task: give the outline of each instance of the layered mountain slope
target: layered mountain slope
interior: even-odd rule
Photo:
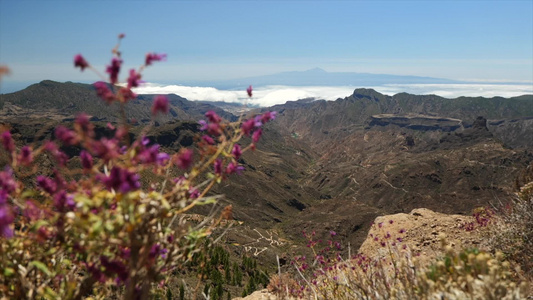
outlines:
[[[302,212],[285,227],[287,232],[296,228],[322,231],[335,230],[356,245],[361,243],[369,224],[376,215],[406,212],[422,207],[445,213],[468,214],[474,207],[490,205],[509,199],[513,192],[513,182],[519,172],[533,159],[533,155],[528,148],[508,149],[487,127],[487,119],[475,117],[482,114],[501,119],[527,116],[533,108],[533,96],[527,96],[510,99],[496,98],[491,99],[473,98],[446,99],[434,96],[419,96],[402,94],[389,97],[371,90],[357,89],[352,96],[335,101],[295,102],[275,107],[279,112],[279,118],[272,125],[284,135],[310,147],[318,156],[307,166],[305,177],[299,182],[319,193],[318,203]],[[523,136],[524,132],[530,132],[533,128],[524,126],[516,136]],[[506,130],[500,129],[499,136],[506,136]],[[508,142],[518,143],[509,137]]]
[[[42,117],[51,118],[60,120],[71,117],[77,113],[84,112],[101,120],[116,121],[120,119],[120,106],[116,103],[108,105],[98,97],[92,85],[68,82],[64,83],[46,80],[36,84],[32,85],[18,92],[0,95],[0,117],[6,117],[29,118]],[[212,105],[189,101],[176,95],[167,95],[170,105],[169,115],[159,116],[157,122],[167,122],[176,118],[183,120],[195,121],[203,117],[203,114],[209,110],[214,110],[225,118],[232,119],[233,115]],[[135,101],[130,101],[126,106],[125,112],[127,117],[135,119],[143,123],[151,120],[150,109],[154,95],[139,95]]]
[[[531,136],[532,128],[528,118],[533,116],[533,96],[510,98],[470,98],[448,99],[435,96],[420,96],[401,94],[390,97],[371,90],[357,89],[351,96],[335,101],[296,101],[270,108],[279,112],[277,119],[264,128],[264,135],[254,154],[246,153],[241,160],[246,169],[244,176],[234,176],[229,183],[215,188],[214,192],[225,194],[223,204],[233,204],[234,218],[245,223],[230,233],[230,240],[241,244],[252,239],[257,230],[268,230],[295,243],[303,242],[300,231],[313,230],[324,236],[334,229],[356,249],[364,240],[371,222],[379,215],[406,212],[422,207],[445,213],[469,214],[472,208],[508,199],[516,176],[533,158],[532,151],[521,147],[532,145],[522,137]],[[71,119],[73,114],[83,110],[105,123],[116,120],[117,110],[107,106],[94,95],[94,89],[89,85],[44,81],[23,91],[0,96],[3,106],[1,122],[11,124],[17,138],[29,143],[42,128],[49,128],[42,136],[50,136],[54,125]],[[173,120],[199,120],[207,110],[216,110],[228,120],[236,117],[208,104],[192,102],[170,94],[171,114],[158,120],[162,125],[153,127],[149,136],[169,151],[178,151],[180,147],[190,145],[199,127],[194,123],[162,123]],[[148,121],[152,96],[143,95],[127,105],[128,116]],[[275,250],[271,241],[264,240],[272,258],[275,251],[286,251],[286,247]],[[501,141],[518,148],[509,149]]]

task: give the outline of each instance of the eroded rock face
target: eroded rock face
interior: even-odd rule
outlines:
[[[432,131],[439,130],[445,132],[451,132],[462,128],[462,121],[458,119],[420,115],[405,115],[383,114],[370,116],[369,126],[383,126],[394,125],[420,131]]]
[[[436,257],[442,253],[441,237],[444,235],[447,244],[452,246],[456,252],[466,248],[479,247],[482,240],[481,234],[485,227],[480,227],[476,230],[467,230],[469,225],[475,223],[475,218],[471,216],[438,213],[428,209],[422,208],[412,210],[409,214],[403,213],[390,215],[380,216],[375,219],[374,224],[370,229],[367,237],[359,249],[359,253],[376,258],[389,256],[389,249],[381,245],[381,242],[387,242],[394,241],[399,247],[406,245],[415,254],[419,253],[422,260],[430,260]]]

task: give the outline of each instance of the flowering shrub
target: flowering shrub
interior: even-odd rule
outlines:
[[[528,285],[525,281],[517,282],[513,275],[512,267],[501,251],[494,255],[475,249],[469,249],[457,252],[447,243],[445,234],[440,236],[443,255],[426,265],[404,244],[402,238],[403,230],[393,234],[387,231],[387,224],[380,223],[372,225],[380,232],[369,237],[381,247],[377,252],[369,255],[361,253],[345,259],[341,256],[342,245],[332,240],[323,243],[314,239],[314,234],[305,235],[309,242],[308,247],[312,249],[313,257],[297,256],[293,262],[295,274],[291,277],[286,274],[272,276],[268,289],[282,299],[428,299],[524,299],[528,291]]]
[[[528,182],[527,180],[533,180],[533,164],[528,167],[527,173],[524,175],[525,183],[519,189],[518,193],[512,202],[498,209],[495,215],[490,230],[486,232],[484,242],[489,247],[501,251],[511,260],[517,263],[528,280],[533,282],[533,181]]]
[[[199,251],[200,247],[222,220],[231,218],[231,206],[226,207],[219,215],[210,216],[198,226],[187,226],[183,216],[195,206],[217,203],[218,196],[211,196],[209,192],[214,185],[243,170],[238,161],[243,152],[254,148],[261,135],[261,126],[275,117],[275,113],[269,112],[230,124],[211,111],[205,114],[206,120],[200,123],[205,133],[193,148],[182,148],[176,154],[165,153],[142,134],[136,140],[130,141],[130,126],[124,112],[129,101],[135,101],[136,95],[131,89],[140,85],[143,69],[166,58],[165,54],[148,53],[142,66],[137,70],[131,69],[125,84],[118,85],[122,62],[119,44],[124,35],[120,35],[110,64],[106,70],[108,80],[96,82],[94,87],[99,97],[107,103],[120,102],[123,118],[121,124],[107,126],[115,133],[110,137],[97,139],[93,125],[86,114],[77,115],[72,129],[62,126],[55,127],[55,140],[46,141],[40,146],[29,145],[17,146],[9,131],[3,130],[0,137],[8,164],[0,173],[0,271],[0,296],[15,299],[68,299],[121,297],[125,299],[148,299],[156,287],[164,287],[170,275],[177,272]],[[165,96],[158,96],[153,99],[152,116],[168,112],[169,104]],[[75,55],[74,65],[82,70],[93,68],[82,55]],[[68,157],[61,147],[74,146],[80,149],[79,157]],[[53,166],[51,170],[38,169],[38,161],[50,160]],[[239,142],[243,136],[251,136],[252,143],[242,147]],[[146,179],[142,174],[154,174]],[[251,86],[247,92],[252,95]]]

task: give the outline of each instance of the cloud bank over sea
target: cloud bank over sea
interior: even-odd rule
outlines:
[[[533,84],[469,84],[388,84],[377,86],[364,87],[374,89],[382,94],[391,95],[404,92],[412,94],[422,95],[433,94],[448,98],[454,98],[464,96],[475,97],[479,96],[488,98],[497,96],[506,97],[512,97],[527,94],[533,94]],[[350,96],[357,87],[353,86],[293,86],[269,85],[267,86],[254,87],[253,98],[247,103],[265,107],[301,99],[309,98],[329,100],[333,100]],[[231,103],[244,103],[248,98],[246,90],[226,90],[209,87],[171,85],[164,85],[152,83],[146,83],[134,91],[139,94],[175,94],[192,101],[221,101]]]

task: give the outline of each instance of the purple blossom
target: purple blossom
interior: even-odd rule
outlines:
[[[113,189],[125,193],[130,192],[130,191],[139,189],[141,185],[139,181],[140,177],[139,175],[126,169],[125,169],[116,166],[112,168],[109,176],[103,176],[102,180],[105,185],[109,190]]]
[[[129,88],[127,87],[122,87],[118,92],[121,102],[126,102],[130,100],[134,99],[138,96]]]
[[[330,234],[331,236],[335,236],[338,234],[336,232],[332,230],[331,232],[330,230]]]
[[[170,157],[167,153],[161,152],[157,154],[156,158],[156,162],[160,165],[164,165],[170,158]]]
[[[146,164],[157,163],[161,165],[162,165],[169,159],[169,155],[167,153],[159,152],[160,146],[161,145],[156,144],[146,148],[140,149],[137,155],[137,159],[141,162]]]
[[[44,149],[50,153],[58,163],[60,166],[64,166],[66,163],[68,159],[67,155],[59,149],[57,145],[53,142],[49,141],[45,143]]]
[[[183,148],[179,153],[176,158],[175,164],[181,169],[185,170],[192,166],[193,160],[193,151],[190,149]]]
[[[259,140],[262,134],[262,128],[261,130],[260,128],[255,131],[254,132],[252,135],[252,139],[253,143],[257,143]]]
[[[238,159],[239,161],[239,157],[240,158],[242,154],[242,150],[239,144],[235,144],[233,148],[231,153],[237,161]]]
[[[234,162],[230,162],[227,166],[225,171],[227,175],[228,174],[230,174],[237,173],[239,176],[241,173],[244,169],[245,168],[241,166]]]
[[[161,61],[165,60],[167,56],[166,54],[148,53],[147,53],[145,57],[145,65],[148,66],[152,64],[152,62],[157,61]]]
[[[14,151],[15,149],[15,145],[10,132],[8,131],[4,131],[2,134],[1,138],[2,140],[2,144],[5,150],[9,152],[10,153]]]
[[[214,170],[215,174],[220,176],[222,173],[223,164],[221,159],[219,158],[220,159],[216,159],[214,163]]]
[[[130,74],[128,78],[128,88],[137,87],[138,87],[140,82],[141,76],[141,74],[136,72],[135,69],[131,69],[130,72]]]
[[[216,144],[215,143],[215,141],[211,137],[207,135],[203,135],[202,137],[202,141],[203,139],[207,144],[212,145]]]
[[[205,120],[202,120],[198,121],[199,125],[201,125],[200,130],[202,130],[203,131],[208,129],[208,124]]]
[[[255,127],[255,123],[254,119],[249,119],[245,121],[241,124],[241,129],[244,135],[249,135],[254,128]]]
[[[263,124],[262,120],[262,116],[260,115],[258,115],[254,117],[254,127],[258,128],[262,126]]]
[[[217,113],[211,110],[207,112],[206,111],[205,115],[209,122],[216,123],[220,123],[222,119],[221,118]]]
[[[18,158],[19,163],[26,166],[32,163],[33,161],[33,157],[32,150],[29,146],[25,146],[21,148],[20,154]]]
[[[46,192],[51,195],[55,194],[56,190],[57,190],[57,186],[56,182],[49,178],[41,175],[36,178],[38,187],[39,187]]]
[[[85,113],[81,113],[77,115],[75,122],[76,126],[86,135],[91,136],[95,133],[93,131],[94,129],[94,125],[90,123],[89,118]]]
[[[112,84],[116,84],[118,81],[118,75],[120,71],[121,63],[122,65],[122,60],[118,58],[113,58],[111,62],[111,65],[107,66],[106,72],[108,73],[110,77],[110,81]]]
[[[85,170],[89,170],[92,169],[93,165],[93,158],[90,153],[85,150],[82,150],[80,153],[80,157],[82,166]]]
[[[101,264],[105,269],[105,273],[109,276],[117,275],[118,277],[117,279],[122,282],[125,282],[128,278],[129,277],[127,268],[125,264],[118,260],[114,260],[110,261],[107,257],[101,255],[100,260]]]
[[[275,119],[277,114],[277,112],[273,111],[266,111],[261,117],[262,122],[265,123],[269,122],[270,121]]]
[[[56,127],[55,132],[55,137],[61,141],[64,144],[68,146],[75,145],[78,141],[78,139],[75,133],[67,128],[63,126],[60,125]]]
[[[247,91],[247,93],[249,97],[252,97],[252,93],[253,89],[252,85],[249,85],[249,86],[246,91]]]
[[[13,171],[8,167],[6,167],[4,171],[0,172],[0,185],[1,191],[7,194],[8,194],[16,190],[17,185],[16,182],[12,176],[13,176]]]
[[[149,257],[153,259],[154,258],[160,253],[161,248],[159,244],[153,244],[151,248],[149,253]]]
[[[106,162],[115,158],[120,155],[120,149],[118,140],[114,138],[113,139],[101,138],[103,139],[94,141],[91,145],[91,150],[96,156],[101,158],[105,160]]]
[[[197,199],[200,195],[200,191],[198,189],[191,187],[188,192],[189,194],[189,198],[192,199]]]
[[[10,225],[14,220],[14,217],[11,211],[7,205],[3,204],[1,205],[0,206],[0,236],[4,237],[9,238],[13,237],[14,233],[13,230]]]
[[[28,200],[25,202],[26,206],[24,210],[24,214],[28,219],[32,220],[36,220],[41,216],[42,212],[42,210],[36,205],[34,201]]]
[[[115,94],[110,90],[107,83],[100,81],[93,83],[93,85],[96,90],[98,97],[105,101],[105,102],[109,104],[113,102],[116,98]]]
[[[74,63],[75,67],[80,67],[81,71],[84,71],[85,68],[89,67],[89,65],[88,63],[81,54],[79,54],[74,57]]]
[[[207,126],[207,132],[212,135],[214,136],[218,136],[222,134],[222,130],[219,124],[220,123],[209,123]]]
[[[54,205],[56,209],[60,212],[73,211],[76,205],[76,204],[72,195],[67,195],[66,191],[61,191],[54,195],[53,200]]]
[[[156,115],[159,113],[167,114],[169,111],[169,105],[168,100],[166,96],[159,95],[155,97],[154,96],[153,104],[151,109],[152,115]]]
[[[399,233],[401,234],[405,233],[405,229],[400,229]]]

